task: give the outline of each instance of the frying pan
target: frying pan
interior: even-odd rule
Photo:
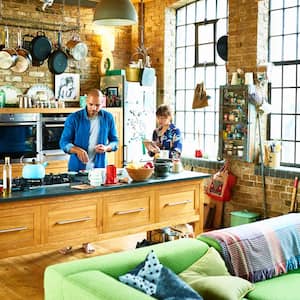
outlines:
[[[225,61],[227,61],[228,57],[228,37],[227,35],[225,36],[220,37],[218,41],[217,42],[217,52],[220,57]]]
[[[8,28],[6,28],[5,47],[0,52],[0,69],[9,69],[16,64],[16,63],[18,56],[18,55],[15,49],[11,48],[9,48],[9,41]]]
[[[48,58],[48,67],[51,73],[56,74],[60,74],[64,72],[67,67],[68,62],[68,58],[66,53],[61,49],[61,32],[58,32],[58,40],[57,49],[52,52]]]
[[[30,51],[32,56],[33,60],[38,61],[43,61],[48,58],[52,50],[52,44],[50,40],[46,37],[44,32],[40,31],[38,31],[37,34],[32,40],[30,45],[31,49]]]
[[[24,34],[22,40],[22,47],[28,51],[31,52],[32,47],[31,46],[31,42],[34,37],[33,35],[29,34]],[[44,62],[43,60],[39,61],[32,57],[32,66],[41,66]]]
[[[32,58],[28,50],[22,48],[21,36],[21,32],[19,31],[17,34],[18,41],[16,51],[18,55],[18,58],[16,64],[12,67],[11,68],[12,71],[19,73],[25,72],[29,67],[31,65],[32,59]]]

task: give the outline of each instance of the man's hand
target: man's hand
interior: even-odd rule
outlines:
[[[96,153],[100,153],[109,152],[111,151],[111,147],[110,146],[106,146],[102,144],[97,144],[99,145],[96,145],[95,149]]]
[[[79,147],[75,146],[73,147],[72,147],[70,151],[71,153],[75,153],[80,161],[85,164],[89,161],[88,153],[83,149]]]

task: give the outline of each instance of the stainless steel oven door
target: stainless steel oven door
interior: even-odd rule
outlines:
[[[37,158],[40,152],[41,148],[40,140],[41,142],[41,134],[39,118],[39,114],[0,114],[0,160],[4,160],[4,156],[8,156],[14,161],[19,161],[22,156],[26,158]]]
[[[56,160],[65,159],[69,156],[63,152],[60,148],[59,143],[62,132],[64,127],[64,123],[66,119],[66,115],[52,115],[42,115],[42,152],[44,156],[46,156],[47,160]]]

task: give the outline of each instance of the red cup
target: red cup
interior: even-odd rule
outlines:
[[[201,158],[203,155],[202,151],[200,150],[195,150],[195,157],[197,158]]]

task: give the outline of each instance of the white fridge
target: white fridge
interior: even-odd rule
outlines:
[[[152,135],[153,131],[156,126],[156,114],[155,116],[157,102],[156,83],[156,77],[155,77],[152,85],[143,86],[138,82],[130,82],[126,80],[124,75],[113,75],[109,76],[102,76],[100,79],[100,90],[107,95],[107,107],[121,107],[123,111],[123,164],[124,166],[133,161],[141,161],[149,159],[147,152],[144,147],[142,141],[144,139],[152,139]]]

